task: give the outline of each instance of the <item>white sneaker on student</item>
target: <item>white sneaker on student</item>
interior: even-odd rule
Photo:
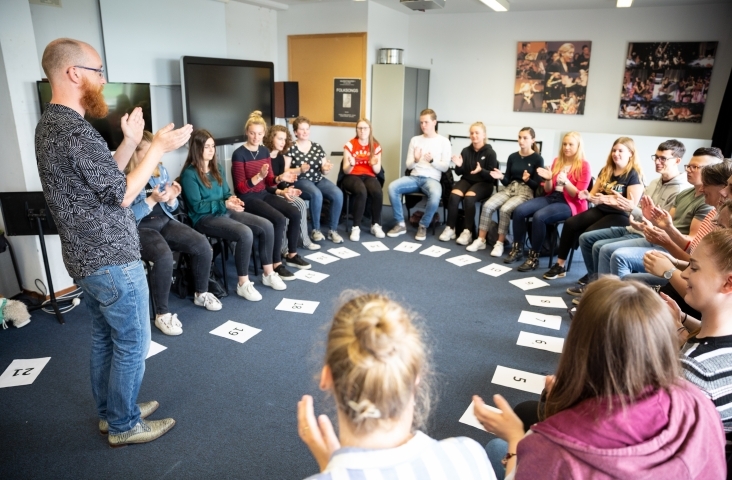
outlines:
[[[456,242],[457,244],[462,245],[469,245],[472,241],[472,233],[468,229],[464,229],[461,234],[458,238]]]
[[[382,228],[379,224],[373,224],[370,229],[371,233],[372,234],[377,238],[385,238],[385,234]]]
[[[441,241],[448,241],[456,238],[456,234],[454,230],[451,227],[447,226],[443,231],[439,237],[438,239]]]
[[[350,237],[349,237],[351,241],[358,242],[360,238],[360,228],[357,226],[353,226],[350,233]]]
[[[311,239],[314,241],[321,241],[325,239],[325,238],[320,230],[316,229],[314,229],[311,233]]]
[[[468,246],[467,246],[466,250],[472,252],[477,252],[475,251],[486,249],[486,244],[487,242],[483,239],[479,237],[478,237]]]
[[[181,322],[177,318],[177,314],[166,313],[161,315],[156,315],[155,324],[156,327],[161,330],[161,332],[167,335],[174,336],[182,334],[182,326]]]
[[[273,272],[268,275],[262,275],[262,282],[265,286],[269,286],[275,290],[285,290],[287,287],[283,280],[280,277],[277,272]]]
[[[503,255],[504,251],[504,242],[500,241],[497,241],[492,250],[490,254],[493,257],[500,257]]]
[[[338,244],[343,243],[343,238],[340,236],[338,232],[334,230],[330,230],[328,233],[328,238],[334,243]]]
[[[221,310],[222,306],[221,302],[210,292],[206,292],[201,294],[194,294],[194,304],[198,306],[202,306],[211,311],[216,311]]]
[[[237,294],[242,297],[250,301],[260,301],[262,298],[261,294],[254,288],[254,283],[251,281],[247,281],[241,285],[237,285]]]

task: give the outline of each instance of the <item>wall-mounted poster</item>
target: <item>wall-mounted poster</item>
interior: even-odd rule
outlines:
[[[629,43],[627,53],[618,117],[623,118],[697,123],[701,122],[705,105],[718,42],[655,42],[653,43]]]
[[[514,112],[536,112],[557,114],[580,115],[584,113],[586,92],[588,83],[591,48],[591,41],[554,41],[550,42],[517,42],[517,63],[514,93]]]
[[[360,117],[361,95],[361,79],[334,78],[334,109],[333,122],[349,122],[356,123]]]

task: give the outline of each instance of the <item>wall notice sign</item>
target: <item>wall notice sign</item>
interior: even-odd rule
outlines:
[[[333,118],[334,122],[347,122],[356,123],[361,115],[360,109],[361,105],[361,79],[334,78],[334,114]]]

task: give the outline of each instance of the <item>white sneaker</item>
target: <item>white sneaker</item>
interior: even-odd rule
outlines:
[[[202,306],[211,311],[216,311],[221,310],[222,306],[221,302],[210,292],[206,292],[199,295],[194,293],[194,304],[198,306]]]
[[[487,242],[479,237],[478,237],[468,246],[467,246],[466,250],[472,252],[477,252],[475,251],[486,249],[486,244]]]
[[[322,247],[319,244],[312,242],[307,245],[305,245],[305,248],[309,250],[318,250]]]
[[[334,243],[338,244],[343,243],[343,238],[339,235],[337,231],[331,230],[330,230],[328,234],[328,238]]]
[[[457,244],[462,245],[469,245],[472,241],[472,234],[468,229],[464,229],[459,237],[456,242]]]
[[[385,238],[385,234],[382,228],[379,224],[373,224],[370,229],[371,233],[372,234],[377,238]]]
[[[441,234],[438,239],[441,241],[448,241],[456,238],[456,234],[454,230],[450,227],[449,226],[445,228]]]
[[[493,257],[500,257],[503,255],[504,251],[504,242],[500,241],[497,241],[492,250],[490,254]]]
[[[351,241],[358,242],[360,238],[360,228],[356,226],[353,226],[349,237]]]
[[[318,229],[314,229],[311,233],[311,237],[313,241],[321,241],[325,239],[325,238],[322,233]]]
[[[250,301],[260,301],[262,298],[261,294],[254,288],[254,283],[251,281],[247,281],[241,285],[237,285],[237,294],[242,297]]]
[[[284,290],[288,287],[276,272],[272,272],[271,274],[267,275],[262,274],[262,281],[263,285],[268,286],[276,290]]]
[[[181,322],[177,318],[177,314],[166,313],[162,315],[157,315],[155,321],[155,326],[160,329],[162,333],[172,336],[176,336],[182,334],[182,326]]]

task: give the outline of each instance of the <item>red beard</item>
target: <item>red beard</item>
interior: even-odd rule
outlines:
[[[87,115],[92,118],[103,118],[107,116],[108,112],[108,107],[102,93],[104,85],[95,86],[85,77],[82,82],[82,96],[80,100],[81,105]]]

